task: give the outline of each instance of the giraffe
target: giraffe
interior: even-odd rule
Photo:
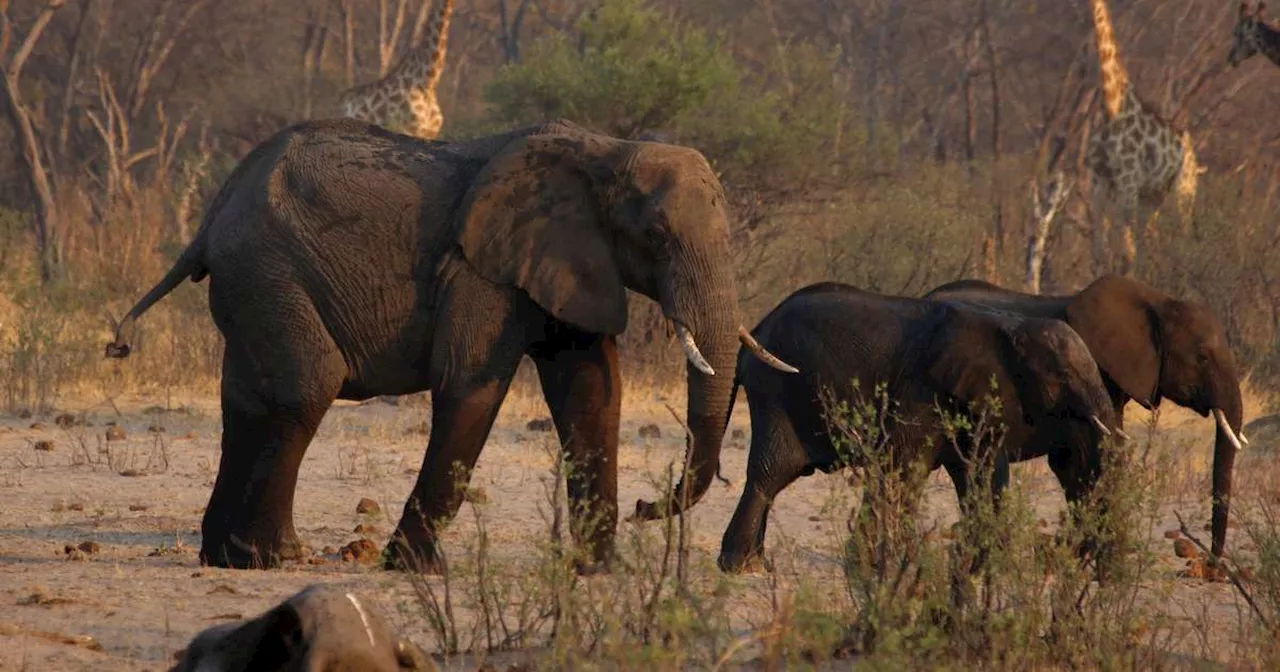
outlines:
[[[434,5],[428,18],[424,36],[418,44],[409,49],[402,59],[382,79],[351,88],[341,94],[339,102],[342,116],[357,118],[399,132],[425,139],[435,139],[443,126],[443,115],[438,103],[436,91],[446,59],[448,35],[454,0],[434,0]]]
[[[1156,211],[1171,192],[1176,193],[1177,208],[1184,221],[1190,221],[1195,202],[1198,179],[1206,170],[1197,160],[1192,137],[1188,131],[1180,131],[1139,98],[1120,59],[1112,22],[1105,0],[1091,0],[1104,98],[1105,120],[1090,138],[1088,164],[1091,171],[1107,188],[1126,222],[1125,231],[1126,240],[1132,240],[1131,222],[1137,215],[1140,207]]]
[[[1242,2],[1239,7],[1238,20],[1233,32],[1233,45],[1228,57],[1228,63],[1233,67],[1238,67],[1240,63],[1260,52],[1276,65],[1280,65],[1280,30],[1269,25],[1262,15],[1266,2],[1259,2],[1255,10],[1250,14],[1248,2]]]

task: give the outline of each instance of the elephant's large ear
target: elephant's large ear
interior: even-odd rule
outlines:
[[[519,287],[551,315],[589,331],[611,334],[622,333],[627,321],[626,295],[603,206],[584,163],[588,160],[583,140],[564,136],[532,136],[513,142],[487,164],[475,179],[461,206],[458,240],[467,262],[489,281]]]
[[[1149,408],[1156,403],[1160,368],[1160,354],[1158,328],[1148,288],[1130,279],[1110,274],[1098,279],[1078,294],[1067,309],[1067,321],[1085,342],[1102,372],[1128,395]]]
[[[1020,419],[1023,415],[1015,378],[1010,367],[1016,364],[1016,358],[1010,334],[993,319],[989,320],[949,306],[938,306],[948,312],[945,324],[933,335],[927,362],[929,379],[937,389],[945,391],[963,406],[974,404],[979,412],[986,410],[984,406],[988,398],[994,396],[1001,400],[1003,417]]]

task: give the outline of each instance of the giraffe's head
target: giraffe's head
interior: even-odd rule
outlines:
[[[1228,62],[1232,67],[1236,67],[1245,60],[1259,53],[1260,33],[1265,27],[1265,21],[1262,14],[1266,2],[1260,2],[1251,13],[1249,9],[1249,2],[1242,2],[1239,7],[1237,22],[1233,32],[1233,44],[1227,58]]]
[[[1198,163],[1191,134],[1187,131],[1183,131],[1181,135],[1182,155],[1182,164],[1178,175],[1177,188],[1177,204],[1178,210],[1184,221],[1190,221],[1193,214],[1199,176],[1207,171],[1206,167]]]

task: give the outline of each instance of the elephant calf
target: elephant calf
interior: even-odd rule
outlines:
[[[972,414],[970,404],[994,395],[1000,398],[1006,432],[997,456],[992,492],[996,495],[1008,482],[1008,463],[1046,455],[1070,502],[1086,497],[1102,473],[1101,441],[1116,427],[1115,414],[1093,358],[1079,336],[1062,321],[1044,319],[1007,317],[919,299],[880,295],[837,283],[821,283],[796,291],[765,317],[752,333],[763,347],[801,370],[799,374],[781,374],[740,353],[735,383],[745,386],[750,409],[752,436],[745,489],[723,538],[718,565],[727,572],[738,572],[762,553],[767,515],[773,499],[792,481],[817,469],[828,473],[845,465],[829,433],[820,396],[827,387],[838,401],[854,402],[852,380],[869,392],[880,383],[896,408],[885,424],[896,467],[923,458],[930,469],[947,468],[963,506],[975,475],[969,471],[974,446],[948,440],[936,409]]]
[[[374,672],[392,672],[402,670],[435,670],[436,666],[416,645],[396,634],[378,614],[352,594],[323,586],[311,585],[255,619],[215,626],[197,634],[170,672],[222,672],[290,670],[324,671],[359,670]]]

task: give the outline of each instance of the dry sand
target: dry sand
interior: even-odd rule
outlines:
[[[87,417],[92,426],[60,427],[53,417],[0,418],[0,619],[0,669],[164,670],[194,633],[222,620],[257,614],[311,582],[323,582],[353,588],[374,601],[417,642],[431,646],[405,578],[351,563],[295,564],[275,571],[239,571],[199,567],[199,522],[215,476],[220,428],[216,399],[155,396],[116,400],[116,405],[63,402],[62,407]],[[295,517],[299,533],[314,549],[342,545],[359,537],[352,529],[369,518],[356,513],[356,502],[367,496],[382,504],[373,541],[384,544],[415,478],[427,437],[415,430],[430,418],[423,405],[373,403],[333,407],[305,458],[298,487]],[[1229,652],[1240,637],[1243,606],[1228,584],[1173,578],[1186,562],[1176,558],[1161,532],[1174,526],[1172,510],[1182,511],[1199,528],[1208,518],[1206,469],[1213,423],[1171,406],[1159,418],[1164,444],[1182,452],[1178,464],[1187,473],[1163,501],[1165,518],[1147,531],[1162,559],[1158,574],[1168,580],[1158,600],[1186,650]],[[550,460],[545,449],[553,434],[528,431],[526,421],[546,414],[536,394],[510,398],[481,458],[473,485],[483,488],[494,554],[500,559],[524,556],[547,534],[540,511]],[[657,395],[632,393],[624,409],[619,481],[622,512],[629,512],[638,497],[653,499],[652,477],[681,456],[684,435]],[[794,545],[796,561],[778,571],[837,578],[830,522],[817,514],[833,488],[845,488],[844,475],[818,475],[800,480],[781,495],[772,512],[768,546]],[[734,485],[715,484],[693,516],[693,549],[701,562],[712,560],[742,487],[748,437],[746,403],[740,400],[731,428],[740,431],[724,449],[724,471]],[[1014,466],[1015,485],[1032,494],[1043,518],[1055,520],[1063,505],[1061,492],[1042,460]],[[1275,469],[1275,446],[1258,437],[1237,463],[1239,502],[1252,476]],[[955,495],[941,471],[930,482],[928,514],[945,523],[955,518]],[[742,610],[748,613],[767,578],[758,574],[743,578]],[[446,533],[446,543],[458,543],[475,529],[466,503],[460,518]],[[64,547],[96,541],[98,551],[77,560]],[[1131,406],[1128,427],[1135,431],[1149,414]],[[125,440],[106,442],[107,422],[123,427]],[[661,438],[638,438],[640,425],[658,424]],[[39,441],[52,441],[52,451],[36,450]],[[1246,543],[1237,528],[1230,543]],[[148,430],[163,424],[162,435]]]

